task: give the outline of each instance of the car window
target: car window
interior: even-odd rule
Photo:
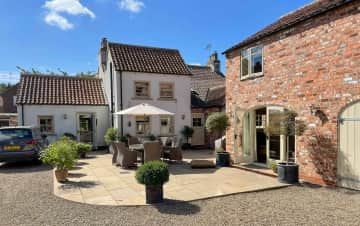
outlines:
[[[32,135],[31,130],[27,129],[2,129],[4,130],[0,130],[0,136],[5,136],[15,138],[25,138],[32,139]]]

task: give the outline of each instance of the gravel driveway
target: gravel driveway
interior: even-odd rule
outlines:
[[[177,203],[173,202],[153,207],[115,207],[93,206],[69,202],[56,197],[52,193],[52,180],[51,171],[48,167],[23,163],[0,165],[0,225],[144,225],[239,225],[246,224],[269,225],[360,225],[360,192],[338,189],[331,189],[312,187],[305,185],[255,193],[242,194],[188,203]]]

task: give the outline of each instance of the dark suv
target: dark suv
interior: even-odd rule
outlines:
[[[42,148],[44,148],[45,143],[45,139],[42,138],[41,134],[39,129],[35,127],[29,127],[23,126],[21,127],[6,127],[0,128],[0,162],[9,162],[27,160],[33,160],[37,161],[39,157],[39,153]]]

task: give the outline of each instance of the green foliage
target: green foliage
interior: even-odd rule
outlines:
[[[28,69],[18,66],[15,67],[22,73],[29,74],[33,74],[44,75],[42,74],[57,76],[55,75],[66,76],[71,76],[69,73],[59,68],[57,68],[57,71],[46,69],[45,72],[42,71],[35,68]],[[86,78],[95,78],[97,74],[96,72],[92,71],[87,71],[85,72],[79,72],[74,75],[75,77]]]
[[[84,143],[76,143],[76,151],[79,157],[82,156],[86,155],[86,153],[88,153],[92,151],[92,145]]]
[[[136,180],[141,184],[153,186],[161,186],[169,180],[169,172],[167,164],[164,163],[160,161],[150,161],[139,167],[136,172]]]
[[[206,121],[205,125],[206,129],[210,132],[217,132],[221,134],[222,135],[223,133],[230,125],[228,116],[223,112],[216,112],[218,113],[213,113],[209,115]]]
[[[152,134],[149,135],[149,140],[151,141],[155,141],[156,140],[156,136]]]
[[[108,145],[112,142],[116,141],[118,138],[118,129],[114,128],[109,128],[106,133],[104,137],[105,139],[106,144]]]
[[[128,143],[128,137],[126,136],[121,136],[120,139],[120,141],[126,144]]]
[[[273,160],[271,161],[270,161],[269,165],[271,169],[272,169],[274,173],[277,173],[278,169],[277,162]]]
[[[40,158],[43,162],[44,163],[52,166],[59,170],[70,169],[73,167],[78,156],[75,147],[72,142],[68,142],[70,141],[66,139],[62,139],[50,145],[40,153]]]
[[[194,131],[194,129],[188,126],[183,126],[185,127],[181,130],[181,134],[186,138],[187,142],[188,143],[189,143],[188,141],[191,136],[192,138]]]
[[[4,83],[0,83],[0,95],[5,92],[5,91],[11,87],[11,85],[9,82],[8,84]]]

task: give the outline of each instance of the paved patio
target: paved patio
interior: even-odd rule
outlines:
[[[145,205],[145,190],[144,186],[137,183],[135,179],[135,169],[123,169],[111,165],[111,154],[97,153],[84,160],[80,160],[74,170],[69,171],[69,181],[63,184],[57,183],[54,177],[54,191],[55,195],[68,200],[83,203],[98,205]],[[166,199],[180,201],[190,201],[232,194],[262,190],[287,186],[279,183],[275,180],[277,179],[234,168],[198,169],[191,169],[189,163],[193,159],[214,159],[214,154],[210,151],[198,150],[200,151],[184,151],[184,163],[169,164],[170,174],[170,179],[168,183],[164,185],[164,195]]]

